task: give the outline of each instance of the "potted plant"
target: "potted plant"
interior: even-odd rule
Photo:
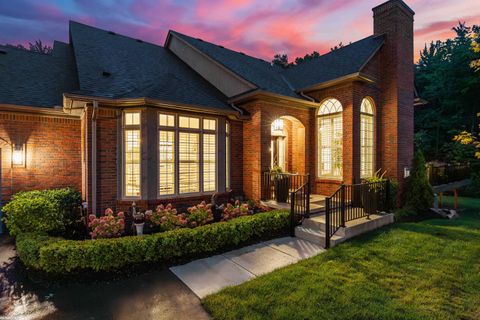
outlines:
[[[136,205],[134,201],[132,204],[132,214],[133,222],[135,226],[137,236],[138,235],[143,235],[143,231],[145,223],[145,214],[140,211],[137,212]]]
[[[289,180],[288,176],[283,174],[282,168],[278,166],[274,166],[270,171],[272,175],[273,179],[274,185],[275,198],[277,202],[286,202],[288,198],[289,188]]]
[[[368,178],[364,179],[366,185],[362,185],[362,190],[361,194],[362,204],[363,210],[368,214],[376,214],[378,210],[378,205],[379,195],[383,190],[384,186],[383,182],[385,181],[384,176],[386,171],[380,174],[381,169],[379,169],[373,176]]]

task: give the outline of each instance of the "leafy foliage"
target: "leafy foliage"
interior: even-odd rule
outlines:
[[[191,229],[185,228],[138,237],[134,236],[117,238],[77,241],[50,237],[40,233],[31,233],[21,234],[16,240],[17,249],[20,258],[26,266],[47,272],[64,274],[74,271],[106,271],[117,270],[134,265],[139,265],[145,263],[153,263],[157,265],[170,265],[178,261],[184,261],[226,250],[256,240],[270,238],[287,234],[289,226],[289,211],[271,211],[254,215],[241,217],[226,222],[222,222],[206,225]]]
[[[46,45],[39,39],[40,40],[35,40],[35,42],[33,43],[29,42],[29,46],[27,49],[24,45],[20,44],[15,45],[7,44],[7,46],[19,49],[24,50],[35,52],[43,54],[51,54],[53,53],[53,49],[50,45]]]
[[[455,135],[464,130],[471,133],[477,126],[476,113],[480,112],[480,77],[471,67],[472,61],[480,58],[480,53],[472,49],[475,37],[478,39],[478,25],[471,28],[460,22],[457,27],[453,28],[456,33],[456,38],[443,41],[432,42],[421,51],[421,55],[415,69],[415,81],[419,96],[428,101],[428,106],[415,108],[415,138],[417,147],[422,149],[427,160],[439,160],[447,162],[458,161],[464,162],[474,158],[474,148],[470,146],[461,146],[451,140]]]
[[[425,159],[421,151],[416,151],[413,161],[411,174],[407,181],[407,184],[405,196],[405,206],[407,211],[418,213],[421,213],[429,209],[433,203],[433,192],[427,176]]]
[[[51,234],[61,234],[72,228],[81,217],[81,211],[78,209],[81,204],[81,197],[78,191],[71,188],[57,189],[38,191],[21,192],[14,195],[11,200],[3,209],[6,215],[4,219],[11,235],[15,236],[22,232],[45,232]]]

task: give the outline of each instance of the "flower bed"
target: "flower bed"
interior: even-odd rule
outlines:
[[[289,211],[271,211],[248,216],[243,216],[224,222],[213,223],[192,228],[182,228],[141,236],[129,236],[114,238],[78,241],[51,237],[43,233],[22,233],[17,236],[16,242],[18,255],[24,264],[28,267],[49,273],[64,274],[80,271],[113,271],[145,264],[154,264],[164,266],[199,258],[234,248],[255,241],[287,235],[289,228]]]

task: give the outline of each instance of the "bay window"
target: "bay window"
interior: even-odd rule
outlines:
[[[123,125],[124,145],[124,185],[123,190],[125,197],[140,197],[141,187],[141,131],[140,127],[141,123],[140,111],[133,111],[131,112],[125,112]]]
[[[158,122],[159,134],[158,146],[159,150],[159,169],[158,174],[159,178],[158,195],[162,196],[208,192],[213,192],[217,190],[217,120],[192,116],[159,113],[159,118]]]
[[[320,177],[342,179],[343,161],[343,124],[342,113],[343,109],[341,103],[335,99],[326,99],[321,105],[317,113],[318,135],[318,176]]]

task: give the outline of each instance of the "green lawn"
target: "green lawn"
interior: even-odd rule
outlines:
[[[207,297],[202,301],[205,307],[215,319],[480,319],[480,199],[465,199],[460,199],[460,207],[465,209],[460,219],[453,221],[436,219],[417,223],[400,223],[349,241],[317,256]],[[453,203],[452,198],[447,198],[446,203]]]

